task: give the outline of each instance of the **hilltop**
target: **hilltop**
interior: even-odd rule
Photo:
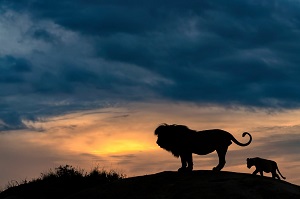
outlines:
[[[222,172],[217,172],[202,170],[184,174],[172,171],[167,171],[155,174],[121,179],[104,184],[88,187],[83,190],[74,189],[73,192],[64,198],[73,199],[97,199],[95,198],[108,199],[118,198],[127,199],[153,199],[157,198],[174,199],[178,199],[182,198],[187,199],[200,198],[202,199],[209,198],[254,199],[300,199],[300,187],[292,184],[285,181],[275,180],[269,177],[256,176],[249,174],[238,173],[221,171]],[[0,198],[10,199],[27,198],[31,198],[15,194],[11,190],[10,194],[5,194],[6,190],[0,194]],[[42,195],[40,198],[44,198]],[[60,198],[59,196],[54,198]]]
[[[265,198],[268,199],[282,199],[286,198],[291,199],[295,198],[300,199],[300,187],[284,181],[275,180],[268,177],[254,176],[250,174],[246,174],[220,171],[222,172],[202,171],[194,171],[189,174],[184,174],[168,171],[155,174],[124,179],[102,187],[95,187],[76,194],[69,198],[73,199],[88,198],[92,199],[97,198],[124,198],[128,199],[141,198],[147,199],[158,198],[174,199],[187,198],[193,199],[194,198],[210,198],[253,199]]]

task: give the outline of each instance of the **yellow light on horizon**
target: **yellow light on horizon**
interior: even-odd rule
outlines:
[[[101,146],[96,150],[92,150],[92,153],[97,154],[111,154],[122,153],[131,152],[136,151],[134,152],[149,150],[153,150],[154,148],[154,147],[148,144],[136,141],[137,140],[117,140],[112,142],[111,142]]]

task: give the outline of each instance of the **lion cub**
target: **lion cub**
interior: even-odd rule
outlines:
[[[256,169],[253,173],[255,176],[259,171],[260,173],[260,175],[263,176],[263,172],[269,173],[270,171],[272,174],[272,178],[276,179],[277,177],[280,181],[280,178],[276,171],[278,171],[278,172],[283,179],[287,179],[284,177],[283,177],[279,170],[276,162],[271,160],[264,159],[257,157],[253,158],[247,158],[247,166],[249,169],[253,166],[257,167],[256,168]]]

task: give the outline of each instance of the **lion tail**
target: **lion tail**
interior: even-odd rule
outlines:
[[[247,143],[242,143],[237,140],[236,140],[234,136],[232,136],[232,141],[236,144],[240,146],[248,146],[252,141],[252,137],[250,133],[246,132],[245,131],[242,135],[242,137],[245,137],[245,135],[248,135],[250,139],[249,140]]]

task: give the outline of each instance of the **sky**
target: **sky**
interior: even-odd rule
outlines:
[[[240,141],[247,141],[240,135],[247,130],[253,135],[253,142],[247,147],[230,146],[227,156],[227,164],[223,170],[247,173],[254,172],[246,167],[246,158],[257,156],[277,161],[281,172],[289,182],[300,185],[300,85],[300,0],[270,0],[266,1],[244,0],[221,1],[171,0],[150,1],[144,0],[62,0],[58,1],[42,0],[0,0],[0,188],[10,181],[36,178],[43,172],[60,165],[68,164],[89,170],[96,166],[109,170],[113,169],[130,176],[144,175],[169,170],[177,170],[180,166],[180,161],[156,145],[155,128],[162,123],[186,125],[195,130],[219,128],[229,131]],[[212,169],[217,163],[217,155],[215,153],[205,156],[194,156],[195,169]]]

